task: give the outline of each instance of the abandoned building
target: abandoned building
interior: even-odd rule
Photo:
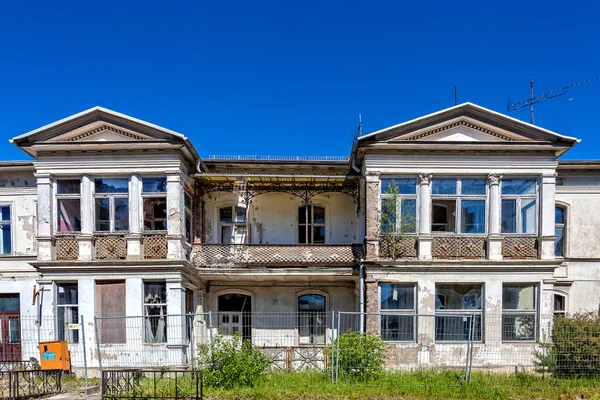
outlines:
[[[36,358],[37,348],[25,345],[26,334],[36,335],[38,340],[65,339],[74,350],[84,333],[88,343],[102,345],[108,358],[135,357],[125,346],[132,339],[151,347],[153,362],[164,362],[158,354],[172,352],[182,365],[189,361],[190,323],[171,324],[167,316],[215,313],[210,327],[227,335],[238,332],[258,346],[322,346],[332,342],[332,312],[346,312],[348,327],[379,334],[397,348],[399,362],[414,365],[434,364],[444,345],[450,349],[471,335],[480,365],[511,366],[511,355],[524,351],[547,333],[554,314],[597,311],[600,303],[600,162],[559,160],[579,140],[535,126],[468,102],[359,137],[345,157],[200,157],[193,144],[182,134],[97,106],[10,140],[33,160],[0,162],[0,358],[4,361]],[[139,317],[137,330],[117,320],[94,324],[94,317]],[[97,353],[90,344],[88,352],[89,365],[98,365]],[[83,332],[69,328],[84,316]]]

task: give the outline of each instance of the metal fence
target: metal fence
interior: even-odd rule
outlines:
[[[202,399],[202,372],[193,370],[169,371],[145,370],[113,370],[102,372],[102,397],[112,399],[171,399],[175,400],[180,399]]]
[[[5,398],[10,399],[39,397],[61,392],[61,381],[62,371],[58,370],[52,370],[44,371],[37,369],[35,370],[24,370],[0,371],[0,398]]]

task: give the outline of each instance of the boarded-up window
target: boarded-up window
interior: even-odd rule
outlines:
[[[126,327],[127,319],[123,318],[126,314],[126,287],[124,281],[116,282],[96,282],[96,313],[97,317],[103,317],[99,321],[98,328],[99,342],[103,344],[126,343]]]

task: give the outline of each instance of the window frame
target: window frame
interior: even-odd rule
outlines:
[[[414,282],[378,282],[378,306],[380,322],[379,323],[379,334],[383,341],[387,343],[413,343],[417,341],[418,333],[418,327],[417,308],[418,304],[417,291],[418,283]],[[382,285],[387,285],[412,286],[413,292],[413,309],[382,309]],[[389,316],[407,316],[405,317],[413,316],[413,326],[412,339],[408,340],[384,340],[383,318]]]
[[[80,314],[79,313],[79,286],[77,281],[71,282],[55,282],[54,286],[55,290],[55,308],[56,312],[55,321],[56,336],[57,340],[61,340],[65,340],[70,344],[75,344],[79,343],[79,330],[72,330],[68,329],[68,326],[61,326],[59,323],[59,309],[65,310],[62,312],[65,313],[70,309],[76,309],[76,320],[69,323],[79,323]],[[77,302],[73,304],[67,303],[59,304],[59,292],[61,287],[73,287],[73,285],[76,289]],[[62,333],[62,339],[61,338],[61,331]],[[67,314],[63,314],[64,317]]]
[[[559,316],[564,317],[567,315],[568,311],[568,296],[566,293],[562,292],[554,291],[553,296],[553,316],[555,317]],[[555,308],[555,301],[556,297],[560,297],[563,299],[564,309],[565,310],[558,310],[558,312]]]
[[[166,344],[168,340],[168,290],[166,280],[143,280],[142,285],[142,313],[143,317],[142,338],[144,344]],[[161,312],[158,317],[163,317],[165,322],[164,331],[164,337],[162,341],[151,341],[147,340],[146,329],[146,322],[147,318],[157,317],[147,313],[147,306],[156,307],[161,307]],[[160,285],[164,285],[165,301],[158,303],[146,303],[146,285]]]
[[[437,324],[438,322],[438,317],[444,318],[445,317],[455,318],[462,317],[464,318],[473,316],[475,322],[479,316],[480,325],[479,338],[473,338],[474,343],[485,343],[485,282],[435,282],[435,299],[437,303],[438,295],[444,296],[446,305],[448,296],[444,294],[438,293],[438,285],[444,285],[448,286],[455,285],[472,285],[473,287],[478,286],[481,288],[480,297],[480,309],[447,309],[445,304],[443,309],[434,308],[435,317],[434,342],[437,343],[463,343],[470,340],[469,338],[463,340],[455,339],[446,340],[437,338],[438,330]]]
[[[144,176],[140,178],[141,207],[142,218],[141,225],[142,232],[147,233],[154,234],[152,233],[165,234],[168,230],[168,218],[167,195],[167,178],[164,176]],[[165,209],[165,216],[163,221],[165,229],[150,229],[146,228],[145,205],[145,201],[148,199],[164,199]],[[143,183],[144,179],[165,179],[165,192],[144,192],[143,186],[144,182]],[[153,223],[161,219],[154,218]]]
[[[416,236],[419,232],[419,209],[420,205],[419,186],[419,178],[412,175],[405,176],[380,176],[379,213],[380,217],[383,210],[383,203],[384,199],[393,197],[394,196],[383,192],[384,185],[384,181],[395,181],[411,179],[415,180],[415,194],[406,194],[398,193],[397,195],[395,213],[395,231],[400,232],[404,235],[411,235]],[[402,204],[403,200],[415,200],[415,226],[413,232],[402,232],[403,227],[402,224]],[[380,231],[383,232],[383,226],[380,226]],[[380,218],[380,224],[381,222],[381,216]]]
[[[539,231],[540,217],[539,213],[540,211],[539,186],[540,186],[539,177],[525,176],[511,176],[507,177],[505,176],[500,182],[499,192],[500,190],[500,230],[502,235],[525,236],[537,236]],[[508,194],[506,195],[502,193],[503,187],[506,180],[533,180],[535,183],[535,194]],[[534,200],[536,205],[535,210],[535,217],[534,232],[530,233],[526,233],[522,232],[522,200]],[[515,220],[516,232],[504,232],[502,227],[503,201],[505,200],[515,200],[515,205],[516,213]]]
[[[297,342],[299,346],[310,345],[320,345],[322,346],[327,345],[329,335],[327,333],[329,327],[327,321],[329,306],[329,295],[325,292],[314,290],[306,290],[296,294],[297,329]],[[301,336],[301,315],[308,314],[310,322],[317,316],[322,317],[324,322],[321,326],[323,330],[323,343],[319,343],[315,341],[316,333],[314,333],[317,328],[316,324],[308,324],[309,336]],[[300,310],[300,299],[305,296],[318,296],[323,298],[324,306],[322,311],[312,310]],[[306,343],[302,342],[301,338],[308,338],[308,342]]]
[[[5,226],[8,226],[9,232],[10,241],[9,245],[10,251],[8,252],[5,251],[4,235],[0,233],[0,255],[13,255],[14,251],[13,245],[14,241],[13,216],[13,208],[12,204],[8,203],[0,203],[0,232],[4,233],[3,232]],[[3,220],[2,215],[1,208],[8,208],[9,220]]]
[[[230,245],[250,243],[249,236],[246,241],[246,238],[249,233],[249,223],[247,226],[247,219],[249,218],[248,211],[245,205],[241,204],[228,203],[224,203],[216,206],[216,225],[218,229],[216,231],[216,243]],[[222,222],[220,214],[221,209],[230,208],[232,213],[232,222]],[[231,226],[230,235],[231,241],[228,243],[223,243],[222,228],[225,226]],[[235,227],[243,227],[244,231],[243,240],[239,243],[235,243]],[[237,213],[236,212],[238,208],[244,210],[245,220],[242,222],[235,222]]]
[[[453,175],[449,176],[436,176],[431,179],[430,188],[431,194],[430,223],[430,230],[432,235],[438,235],[443,236],[447,235],[462,236],[487,236],[489,228],[489,199],[490,191],[486,176],[475,175],[471,176],[467,175],[457,176]],[[468,201],[475,200],[484,201],[484,231],[480,233],[466,232],[462,232],[462,201]],[[434,204],[435,200],[448,202],[455,201],[455,226],[453,231],[437,231],[433,229],[434,221]],[[456,194],[433,194],[433,187],[434,181],[440,179],[456,179]],[[462,186],[463,180],[484,180],[485,194],[462,194]]]
[[[296,242],[299,244],[313,245],[314,244],[328,244],[328,208],[325,204],[319,203],[313,203],[311,202],[307,204],[301,203],[296,209]],[[323,243],[314,243],[314,233],[312,230],[316,227],[323,227],[324,233],[324,238]],[[324,219],[324,223],[314,223],[314,207],[318,207],[323,209]],[[308,230],[310,233],[311,242],[307,241],[303,242],[300,241],[300,227],[305,228],[307,224],[309,226]],[[304,208],[306,205],[310,207],[309,218],[310,224],[307,220],[304,224],[300,222],[300,210]]]
[[[567,236],[568,216],[568,212],[569,208],[567,205],[560,203],[555,203],[555,216],[557,207],[558,208],[562,209],[563,216],[563,220],[561,223],[557,223],[555,217],[555,236],[557,229],[562,229],[563,234],[562,238],[561,255],[556,253],[557,248],[558,236],[556,239],[554,244],[555,252],[554,251],[555,257],[562,258],[567,258]]]
[[[72,235],[81,234],[81,228],[83,216],[82,191],[82,176],[76,177],[62,177],[54,179],[53,186],[53,190],[54,198],[53,202],[54,208],[54,218],[55,224],[53,228],[55,235],[63,235],[67,236]],[[61,200],[79,200],[79,205],[80,229],[77,231],[59,231],[59,212],[58,205]],[[72,180],[79,180],[79,194],[58,194],[58,181],[69,181]]]
[[[106,177],[94,177],[92,183],[92,196],[93,200],[92,211],[94,228],[93,230],[94,234],[127,234],[131,229],[131,181],[130,177],[116,176],[110,176]],[[128,188],[127,193],[96,193],[96,179],[112,179],[127,180],[127,184]],[[126,230],[115,230],[115,199],[127,199],[128,229]],[[109,230],[98,230],[98,222],[96,208],[96,199],[109,199]]]
[[[502,300],[501,339],[502,343],[529,343],[536,342],[539,336],[539,310],[540,286],[539,282],[502,282]],[[533,310],[521,309],[504,309],[504,292],[505,286],[530,286],[533,285],[534,289]],[[512,316],[533,316],[534,325],[533,332],[534,336],[533,339],[505,339],[505,325],[504,318],[509,315]]]

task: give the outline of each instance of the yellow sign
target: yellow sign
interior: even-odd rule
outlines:
[[[78,324],[68,324],[68,329],[75,330],[76,330],[80,329],[80,325]]]

